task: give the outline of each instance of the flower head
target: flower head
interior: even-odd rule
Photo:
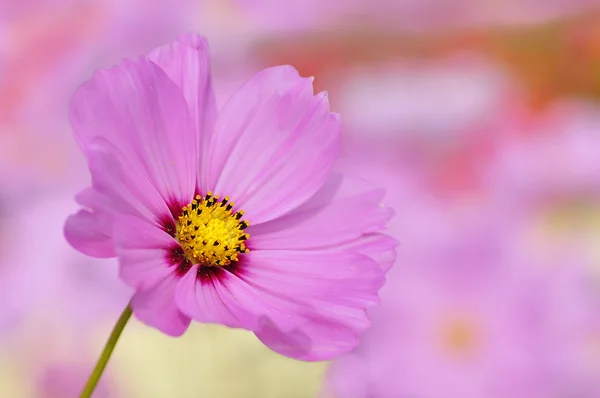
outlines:
[[[380,204],[384,192],[362,180],[331,173],[340,146],[340,119],[330,112],[326,93],[312,94],[312,79],[301,78],[291,66],[269,68],[255,75],[231,97],[217,115],[211,86],[207,45],[204,39],[190,33],[134,62],[130,60],[108,70],[100,70],[74,93],[71,108],[71,121],[77,140],[88,161],[93,183],[76,197],[84,208],[67,220],[64,235],[74,248],[94,257],[118,257],[121,279],[136,289],[131,305],[138,319],[171,335],[182,335],[192,319],[252,330],[269,348],[289,356],[307,360],[327,359],[352,349],[369,323],[365,310],[378,302],[377,293],[393,260],[395,241],[380,232],[393,212]]]

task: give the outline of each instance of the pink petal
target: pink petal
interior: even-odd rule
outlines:
[[[380,205],[385,190],[375,187],[364,180],[333,174],[316,194],[304,204],[281,217],[271,221],[254,226],[250,226],[247,230],[251,237],[249,243],[252,249],[295,249],[320,248],[338,244],[358,238],[363,234],[381,230],[394,213],[390,209]]]
[[[78,89],[72,98],[70,119],[78,141],[84,152],[88,157],[93,142],[101,138],[120,150],[127,160],[121,159],[121,163],[129,165],[120,172],[135,175],[151,182],[164,200],[168,202],[177,201],[180,205],[189,202],[195,189],[198,159],[195,151],[196,133],[184,98],[179,88],[157,65],[142,57],[138,62],[124,61],[122,65],[106,70],[97,71],[92,78]]]
[[[151,289],[143,292],[138,291],[132,298],[131,305],[133,312],[139,320],[148,325],[154,327],[171,336],[181,336],[187,329],[191,320],[179,311],[175,302],[175,290],[178,280],[175,273],[172,273]]]
[[[170,215],[169,208],[156,189],[148,179],[145,174],[136,168],[130,157],[116,146],[101,138],[97,138],[88,145],[88,163],[92,178],[92,190],[86,192],[77,199],[81,202],[83,199],[86,207],[102,213],[107,213],[106,217],[114,219],[116,215],[127,214],[143,218],[149,221],[157,221],[160,216]],[[111,228],[112,222],[108,222],[107,227]]]
[[[162,230],[151,224],[138,218],[127,216],[121,216],[114,223],[114,240],[119,261],[119,274],[124,281],[139,291],[145,291],[151,289],[175,272],[172,267],[179,264],[169,263],[168,258],[170,250],[178,245],[174,238]]]
[[[338,247],[337,250],[348,250],[363,254],[368,256],[374,260],[380,265],[381,269],[385,272],[389,271],[396,259],[396,249],[398,242],[394,239],[386,235],[378,233],[364,235],[352,241]]]
[[[172,222],[170,210],[151,184],[141,176],[137,176],[132,172],[136,169],[130,168],[128,173],[122,172],[129,167],[121,162],[129,159],[118,149],[103,139],[97,138],[89,147],[89,166],[92,173],[92,188],[88,188],[78,194],[76,198],[79,203],[87,208],[68,218],[64,230],[65,238],[75,248],[86,254],[96,257],[111,257],[115,255],[112,238],[114,221],[128,214],[144,219],[158,227],[164,228],[165,220]]]
[[[269,221],[290,211],[311,197],[325,182],[338,153],[340,141],[340,121],[338,115],[329,112],[329,105],[325,93],[314,96],[312,92],[312,79],[302,79],[292,67],[284,66],[264,70],[256,75],[233,95],[224,107],[218,118],[209,154],[209,184],[217,194],[230,197],[236,204],[236,208],[246,210],[246,218],[253,224]]]
[[[89,256],[100,258],[110,258],[115,256],[114,245],[112,237],[107,235],[102,229],[98,228],[97,215],[86,210],[82,210],[74,215],[68,217],[64,229],[64,234],[68,243],[81,252]]]
[[[158,48],[148,54],[148,58],[162,68],[172,81],[179,87],[185,98],[197,131],[196,135],[197,141],[196,146],[189,150],[198,149],[200,162],[206,162],[207,158],[205,154],[208,149],[208,137],[212,134],[216,117],[216,109],[210,76],[210,63],[208,43],[205,39],[195,33],[182,35],[175,42]],[[207,191],[206,181],[200,186]],[[206,170],[206,165],[202,164],[199,170]]]
[[[283,331],[273,322],[269,318],[265,318],[261,328],[254,333],[270,349],[282,355],[305,361],[323,361],[333,359],[353,350],[359,344],[359,335],[352,328],[328,319],[315,316],[307,323],[291,331]],[[363,329],[368,327],[369,323],[365,321]]]
[[[216,322],[236,321],[227,324],[253,330],[266,345],[279,353],[303,360],[325,360],[349,351],[358,344],[358,335],[370,325],[365,310],[378,302],[377,292],[384,282],[384,273],[374,261],[365,256],[350,252],[318,251],[257,251],[248,253],[238,267],[230,271],[223,269],[217,274],[218,282],[213,279],[209,282],[195,276],[196,270],[190,271],[178,286],[177,299],[181,309],[195,319],[198,314],[201,320]],[[211,293],[204,292],[203,289],[213,289]]]
[[[245,263],[240,272],[236,273],[240,278],[262,288],[277,294],[281,293],[296,300],[326,302],[349,305],[356,305],[365,308],[378,303],[377,292],[384,282],[384,274],[374,261],[367,257],[357,253],[340,251],[315,251],[274,250],[270,251],[253,251],[245,255]]]
[[[120,276],[126,282],[136,288],[136,292],[132,299],[131,304],[134,313],[139,320],[172,336],[179,336],[186,330],[191,320],[179,311],[175,302],[175,289],[179,280],[177,273],[179,263],[169,264],[168,259],[169,249],[176,245],[175,240],[165,232],[153,225],[143,220],[129,216],[124,216],[116,220],[114,237],[120,269]]]
[[[176,300],[181,311],[196,321],[204,323],[217,323],[232,327],[237,327],[253,329],[256,321],[255,315],[244,309],[251,301],[256,301],[256,298],[251,296],[248,291],[244,292],[238,282],[236,286],[235,276],[220,268],[209,270],[204,277],[200,277],[198,273],[199,266],[195,264],[180,281],[176,293]],[[232,282],[238,289],[230,289]]]
[[[129,168],[127,163],[121,163],[129,159],[118,149],[103,139],[99,138],[89,145],[88,161],[92,176],[92,187],[86,189],[77,195],[76,200],[87,209],[81,211],[68,219],[65,228],[65,237],[72,246],[86,254],[104,257],[114,256],[114,249],[108,249],[112,243],[113,221],[121,215],[128,214],[146,219],[157,224],[161,223],[159,215],[171,216],[168,207],[149,181],[133,173],[135,169]],[[123,169],[129,169],[129,173],[123,173]]]
[[[277,319],[270,318],[271,323],[264,323],[256,333],[260,340],[272,349],[285,355],[289,355],[302,360],[327,360],[351,350],[358,344],[358,336],[370,325],[364,310],[378,303],[377,291],[384,283],[384,274],[376,263],[368,258],[354,253],[338,252],[265,251],[248,253],[251,260],[240,277],[252,286],[269,293],[281,300],[279,305],[286,309],[285,313],[297,316],[300,321],[293,333],[280,327]],[[310,349],[298,344],[305,340],[305,336],[311,340]]]

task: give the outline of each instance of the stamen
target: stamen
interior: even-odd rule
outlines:
[[[226,266],[239,260],[239,254],[250,252],[245,245],[245,241],[249,238],[249,234],[241,232],[250,225],[247,221],[240,220],[245,212],[241,210],[233,214],[231,212],[234,204],[227,195],[219,201],[219,196],[209,191],[204,197],[198,194],[191,203],[183,207],[183,211],[178,220],[176,238],[179,242],[186,258],[192,264],[200,264],[204,266]]]

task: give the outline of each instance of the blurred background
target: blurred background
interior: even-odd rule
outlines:
[[[195,323],[183,337],[174,340],[132,319],[121,339],[96,397],[424,398],[600,398],[600,0],[10,0],[0,1],[0,397],[76,398],[131,291],[118,280],[115,261],[89,259],[70,248],[61,236],[65,216],[77,210],[73,195],[90,182],[85,162],[75,146],[67,119],[69,96],[96,69],[136,57],[192,29],[208,37],[211,46],[213,77],[220,105],[240,84],[262,68],[280,64],[293,64],[303,76],[315,76],[316,91],[328,90],[332,108],[344,120],[344,146],[338,169],[374,180],[387,188],[386,202],[397,210],[389,230],[400,242],[397,261],[381,294],[382,305],[372,312],[373,324],[356,351],[331,363],[302,363],[270,353],[251,333]]]

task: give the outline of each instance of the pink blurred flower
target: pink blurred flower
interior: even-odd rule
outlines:
[[[597,222],[600,211],[600,159],[596,154],[596,149],[600,144],[600,109],[596,104],[564,100],[523,124],[518,123],[510,127],[508,131],[499,129],[496,149],[482,169],[481,178],[485,190],[497,206],[495,211],[517,220],[519,225],[511,232],[520,249],[538,264],[552,263],[558,259],[572,259],[586,265],[584,269],[588,277],[597,284],[600,279],[598,264],[599,254],[597,242],[600,231]],[[514,134],[525,130],[526,134]]]
[[[211,88],[207,42],[197,35],[186,35],[173,43],[154,50],[148,56],[97,73],[74,94],[70,116],[79,145],[88,159],[93,185],[76,198],[85,209],[68,219],[64,231],[69,242],[77,249],[94,257],[119,257],[121,278],[137,290],[130,304],[138,319],[171,335],[179,335],[186,331],[191,319],[252,330],[270,348],[282,354],[305,360],[324,360],[355,348],[359,334],[370,325],[365,310],[378,302],[377,294],[393,256],[395,241],[379,233],[393,212],[379,204],[384,192],[359,179],[330,173],[340,144],[339,117],[330,113],[326,94],[312,94],[312,79],[301,78],[291,66],[266,69],[253,77],[232,96],[217,117]]]
[[[374,326],[365,333],[358,348],[335,362],[330,372],[326,389],[335,398],[394,397],[463,398],[525,396],[539,398],[570,396],[594,397],[598,388],[598,373],[582,360],[584,353],[589,351],[590,337],[598,330],[599,296],[590,287],[577,261],[563,258],[556,261],[569,261],[572,267],[562,267],[560,272],[548,272],[552,268],[532,267],[530,258],[515,247],[509,224],[505,224],[504,234],[497,234],[491,223],[474,218],[443,218],[447,214],[447,210],[438,212],[437,223],[430,223],[428,235],[396,231],[402,243],[403,266],[393,268],[381,293],[382,305],[370,312]],[[454,232],[446,235],[443,241],[438,238],[440,229]],[[403,219],[404,224],[412,225],[411,220]]]
[[[600,303],[597,287],[588,275],[589,264],[581,260],[576,255],[570,258],[558,257],[551,261],[546,260],[536,271],[536,278],[531,278],[528,282],[529,295],[533,301],[532,314],[539,327],[538,341],[543,350],[540,356],[544,364],[546,395],[537,394],[544,397],[564,397],[575,396],[585,398],[597,397],[600,393],[600,344]],[[530,387],[534,389],[541,390],[540,385]]]
[[[34,317],[46,324],[63,327],[63,334],[89,327],[109,317],[113,318],[126,304],[132,291],[118,279],[116,265],[109,260],[92,259],[72,250],[64,240],[61,231],[64,220],[72,210],[72,199],[66,195],[47,192],[41,200],[13,197],[5,201],[6,208],[16,210],[5,212],[0,220],[0,232],[6,227],[0,259],[0,299],[2,306],[0,313],[0,325],[9,331],[23,319]]]

